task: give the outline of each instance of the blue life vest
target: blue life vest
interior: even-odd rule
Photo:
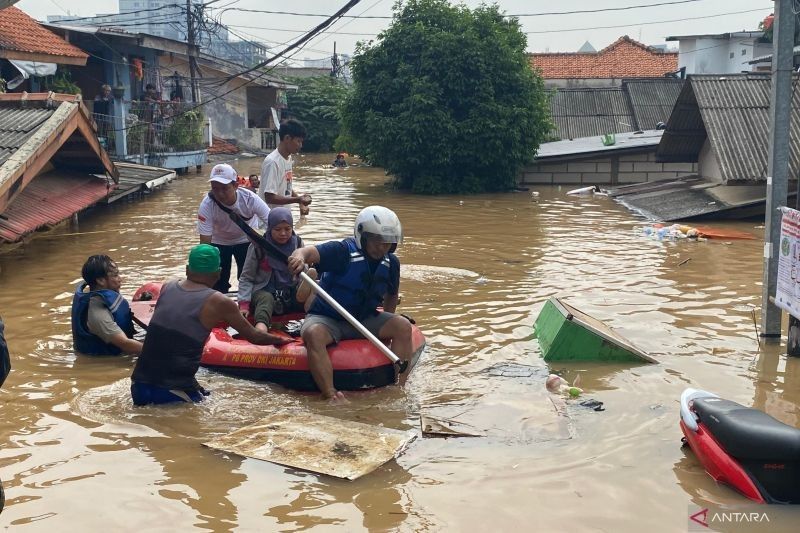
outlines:
[[[102,297],[104,303],[111,313],[114,320],[129,338],[133,337],[134,329],[130,307],[128,303],[122,295],[117,292],[106,289],[84,292],[84,288],[88,285],[84,282],[80,282],[77,287],[73,298],[71,318],[73,341],[75,350],[85,354],[96,355],[119,355],[122,351],[112,344],[106,343],[88,330],[87,323],[90,298],[95,295]]]
[[[388,254],[383,257],[373,273],[370,268],[367,256],[358,249],[354,238],[348,238],[343,241],[347,246],[350,256],[349,268],[342,275],[331,272],[323,273],[319,282],[321,287],[351,314],[360,321],[376,313],[376,308],[381,305],[388,289],[390,270],[390,258]],[[316,297],[308,313],[323,315],[338,319],[344,318],[320,297]]]

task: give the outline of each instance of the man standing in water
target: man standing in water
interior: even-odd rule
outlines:
[[[371,206],[362,210],[356,218],[353,237],[340,241],[334,241],[315,246],[305,246],[294,251],[289,258],[288,265],[292,274],[299,274],[306,265],[316,264],[317,271],[321,273],[320,286],[354,317],[378,338],[391,340],[391,348],[401,360],[410,361],[412,354],[412,330],[410,322],[403,316],[394,314],[399,298],[400,264],[393,252],[402,240],[402,228],[399,220],[393,211],[381,206]],[[310,369],[314,380],[324,397],[335,403],[346,401],[342,392],[336,390],[333,380],[333,370],[326,346],[343,340],[363,337],[339,313],[321,298],[317,296],[309,309],[301,331],[308,353]],[[376,309],[382,305],[382,313]]]
[[[311,195],[307,194],[301,195],[293,190],[293,164],[292,155],[299,153],[307,133],[305,126],[297,120],[291,119],[280,124],[279,135],[280,142],[277,148],[265,158],[262,164],[260,182],[258,192],[259,198],[264,198],[270,208],[296,203],[300,204],[300,215],[308,214],[308,206],[312,200]]]
[[[194,378],[199,366],[203,348],[212,328],[220,322],[225,322],[238,331],[244,339],[258,345],[281,345],[292,341],[286,338],[259,331],[243,318],[233,300],[212,288],[220,276],[220,254],[217,248],[205,243],[191,248],[186,269],[186,279],[167,282],[163,286],[150,322],[141,355],[138,359],[131,378],[131,395],[136,406],[180,402],[199,402],[209,394]]]
[[[108,255],[94,255],[89,257],[83,266],[81,272],[83,280],[76,288],[73,298],[71,318],[74,349],[79,352],[92,355],[117,355],[121,353],[138,354],[142,348],[142,343],[133,339],[134,329],[131,310],[127,301],[119,292],[121,287],[122,279],[117,266]]]
[[[213,199],[207,195],[202,200],[198,210],[198,221],[197,226],[201,243],[208,243],[219,249],[221,256],[221,273],[213,288],[226,294],[230,288],[230,280],[232,260],[235,259],[239,275],[241,275],[250,242],[247,236],[224,209],[234,212],[243,218],[252,227],[257,229],[256,218],[266,226],[268,222],[269,208],[259,195],[243,187],[238,187],[236,171],[228,164],[219,164],[212,168],[210,182]]]

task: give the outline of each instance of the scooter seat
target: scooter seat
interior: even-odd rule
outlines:
[[[693,408],[701,422],[725,450],[733,457],[740,459],[752,459],[772,461],[800,461],[800,429],[789,426],[759,410],[745,407],[732,401],[714,397],[694,400]]]

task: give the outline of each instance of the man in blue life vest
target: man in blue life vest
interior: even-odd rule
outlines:
[[[11,367],[8,346],[4,334],[4,325],[2,317],[0,317],[0,385],[1,387],[10,371]]]
[[[400,264],[393,252],[402,240],[402,227],[395,213],[382,206],[371,206],[362,210],[356,218],[353,237],[338,241],[333,241],[314,246],[305,246],[294,251],[288,259],[289,270],[296,275],[308,265],[315,264],[317,271],[321,273],[320,286],[379,339],[391,340],[391,348],[402,360],[409,361],[412,355],[412,330],[410,322],[403,316],[394,314],[399,300]],[[336,390],[333,381],[333,370],[326,346],[343,340],[363,337],[322,298],[316,297],[311,305],[301,331],[308,352],[310,369],[315,382],[325,398],[333,403],[346,402],[342,392]],[[377,310],[378,306],[384,307],[382,313]]]
[[[108,255],[93,255],[87,259],[82,268],[83,281],[78,284],[74,294],[72,306],[72,329],[74,349],[79,352],[92,355],[117,355],[121,353],[140,354],[143,344],[133,338],[134,328],[130,307],[127,301],[119,292],[122,280],[117,266]]]

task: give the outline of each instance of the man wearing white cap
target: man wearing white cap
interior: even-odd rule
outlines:
[[[263,199],[259,198],[257,194],[245,188],[238,188],[236,171],[229,164],[219,164],[213,167],[210,180],[211,194],[215,197],[205,196],[199,207],[197,227],[201,243],[211,244],[220,250],[221,260],[220,278],[213,288],[221,292],[227,292],[230,288],[230,277],[232,258],[236,261],[238,272],[241,273],[247,253],[249,241],[246,235],[217,203],[241,216],[252,227],[258,230],[258,219],[266,226],[270,209]]]

